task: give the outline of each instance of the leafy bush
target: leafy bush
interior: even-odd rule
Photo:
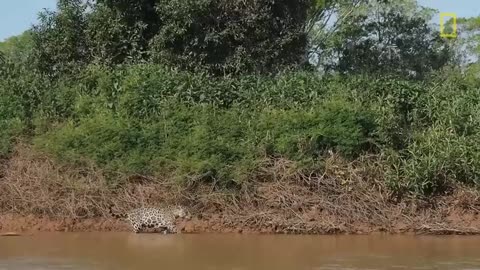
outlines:
[[[12,96],[6,95],[0,85],[0,87],[0,149],[0,157],[6,156],[12,150],[13,144],[14,139],[22,133],[24,127],[21,116],[21,110],[19,110],[19,102]]]
[[[93,162],[108,172],[118,172],[173,176],[184,182],[208,173],[211,181],[227,186],[238,184],[252,178],[260,160],[268,156],[287,158],[301,164],[317,164],[330,149],[350,159],[366,153],[380,153],[387,158],[389,185],[394,191],[427,194],[442,192],[458,182],[473,185],[478,184],[477,160],[480,150],[477,146],[480,123],[480,97],[477,80],[465,78],[458,74],[448,75],[446,79],[439,74],[421,83],[386,77],[381,79],[364,76],[320,76],[306,72],[285,73],[275,77],[247,76],[217,78],[204,73],[193,73],[166,68],[161,66],[141,64],[119,67],[114,70],[97,65],[90,65],[73,80],[63,79],[52,82],[34,74],[24,76],[20,69],[15,68],[4,74],[1,84],[2,115],[8,116],[2,121],[2,153],[8,152],[13,138],[26,126],[28,130],[36,129],[35,143],[40,149],[60,157],[62,161],[83,165],[87,162]]]
[[[332,100],[326,102],[317,104],[314,108],[302,110],[289,110],[285,111],[273,110],[262,116],[259,121],[261,130],[268,134],[268,140],[277,152],[290,158],[298,160],[304,158],[321,157],[327,149],[339,152],[347,156],[355,156],[369,149],[374,141],[373,134],[376,128],[371,114],[363,109],[359,106],[343,100]]]
[[[162,66],[150,65],[138,65],[113,73],[110,78],[118,78],[107,85],[97,87],[99,91],[105,92],[113,86],[119,90],[114,94],[121,97],[119,106],[125,109],[126,115],[134,115],[140,118],[148,118],[158,114],[161,105],[164,100],[173,98],[181,103],[193,105],[200,104],[208,104],[224,108],[234,105],[251,108],[261,106],[270,106],[278,108],[292,108],[302,105],[313,104],[323,96],[327,91],[324,80],[312,73],[286,73],[273,78],[262,76],[249,76],[216,78],[204,73],[193,73],[168,69]]]
[[[406,150],[403,157],[398,156],[394,159],[393,168],[389,173],[390,177],[390,185],[397,191],[405,190],[411,192],[424,195],[429,195],[447,191],[456,185],[457,182],[469,185],[480,185],[480,154],[479,139],[478,135],[471,137],[460,136],[455,134],[449,127],[439,126],[433,127],[423,132],[419,132]]]
[[[69,122],[60,128],[56,128],[37,139],[36,144],[42,149],[62,157],[63,160],[80,164],[87,159],[108,170],[145,174],[158,174],[166,172],[184,179],[210,172],[216,180],[226,185],[246,181],[255,168],[256,161],[263,159],[265,154],[283,156],[299,161],[319,159],[326,150],[332,149],[348,155],[357,155],[368,149],[375,127],[371,115],[356,104],[340,100],[320,104],[310,109],[285,110],[273,109],[245,110],[237,106],[223,109],[210,105],[187,106],[176,101],[163,102],[156,118],[141,121],[125,116],[117,116],[112,112],[91,108],[85,109],[91,113],[86,117],[81,117],[78,123]]]
[[[480,131],[480,95],[478,91],[479,81],[464,77],[458,70],[437,73],[432,79],[416,96],[412,103],[415,107],[411,114],[411,124],[408,133],[410,138],[405,146],[397,152],[390,152],[391,164],[393,168],[390,172],[390,183],[397,192],[402,190],[427,195],[446,191],[459,183],[476,186],[480,185],[479,162],[480,150],[478,146]]]

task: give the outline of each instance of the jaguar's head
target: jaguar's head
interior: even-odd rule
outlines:
[[[191,217],[187,210],[180,206],[176,206],[173,210],[173,213],[176,218],[181,218],[190,219]]]

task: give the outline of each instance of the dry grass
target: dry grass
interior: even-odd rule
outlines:
[[[64,219],[83,220],[108,216],[108,205],[115,204],[120,212],[140,206],[178,203],[187,205],[195,216],[199,217],[208,228],[203,230],[223,231],[228,229],[290,233],[324,233],[386,231],[394,232],[415,231],[422,233],[479,233],[480,192],[459,186],[453,194],[427,201],[407,197],[399,202],[392,199],[384,183],[382,166],[377,157],[365,156],[353,162],[348,162],[333,154],[325,159],[325,170],[306,173],[301,171],[290,161],[281,159],[267,160],[256,173],[256,182],[251,182],[239,191],[218,191],[207,183],[183,188],[166,180],[150,179],[139,176],[124,176],[126,185],[111,188],[100,169],[94,167],[79,169],[55,164],[51,159],[34,152],[26,145],[19,145],[14,156],[9,160],[0,177],[0,211],[4,214],[31,215],[53,219]]]
[[[93,166],[80,169],[67,166],[59,166],[47,157],[34,152],[28,147],[20,144],[16,149],[15,155],[8,161],[3,177],[0,182],[0,189],[2,193],[0,197],[0,209],[5,213],[23,214],[27,213],[52,218],[90,218],[108,215],[108,206],[112,204],[118,205],[120,210],[151,204],[153,200],[160,202],[158,197],[163,196],[167,197],[165,193],[166,186],[158,183],[152,183],[148,185],[136,184],[136,177],[128,177],[127,182],[133,182],[120,188],[109,187],[107,180],[99,169]]]

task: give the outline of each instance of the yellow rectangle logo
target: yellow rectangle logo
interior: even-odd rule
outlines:
[[[455,13],[440,13],[440,36],[444,38],[456,38],[457,36],[457,17]],[[445,20],[449,18],[450,18],[451,22]],[[445,30],[447,26],[448,30]]]

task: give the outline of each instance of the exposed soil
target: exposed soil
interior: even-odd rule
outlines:
[[[424,234],[447,235],[451,234],[464,235],[480,235],[480,219],[477,217],[468,217],[460,218],[454,221],[431,224],[415,225],[406,225],[399,221],[396,226],[388,228],[378,227],[372,227],[367,224],[355,224],[351,226],[331,227],[325,227],[319,226],[315,222],[311,222],[306,226],[304,230],[299,229],[293,230],[288,227],[280,227],[268,224],[254,227],[242,227],[241,225],[233,226],[230,221],[217,216],[213,216],[205,220],[201,220],[197,218],[187,221],[179,221],[178,227],[182,233],[243,233],[284,234],[288,233],[307,234],[362,234],[381,233],[404,234]],[[121,221],[108,218],[89,218],[80,220],[70,219],[57,220],[32,216],[23,216],[6,214],[0,218],[0,236],[8,236],[27,233],[40,232],[96,232],[109,231],[122,232],[131,231],[130,227],[125,223]]]
[[[128,224],[109,216],[108,206],[112,204],[121,212],[140,206],[158,206],[164,204],[181,204],[188,208],[194,219],[187,221],[179,220],[178,227],[186,233],[216,232],[322,234],[363,234],[376,232],[438,234],[480,234],[480,192],[461,186],[443,196],[438,196],[427,201],[413,198],[394,199],[384,186],[381,170],[378,166],[370,166],[363,160],[347,162],[334,155],[327,157],[325,171],[306,174],[301,172],[288,160],[266,160],[262,170],[256,172],[257,180],[235,191],[218,190],[213,184],[204,183],[182,188],[161,177],[151,179],[139,176],[124,176],[124,184],[114,187],[109,185],[104,173],[93,166],[87,170],[58,165],[47,157],[37,154],[28,147],[20,145],[12,158],[5,162],[0,177],[0,232],[71,231],[130,231]]]

